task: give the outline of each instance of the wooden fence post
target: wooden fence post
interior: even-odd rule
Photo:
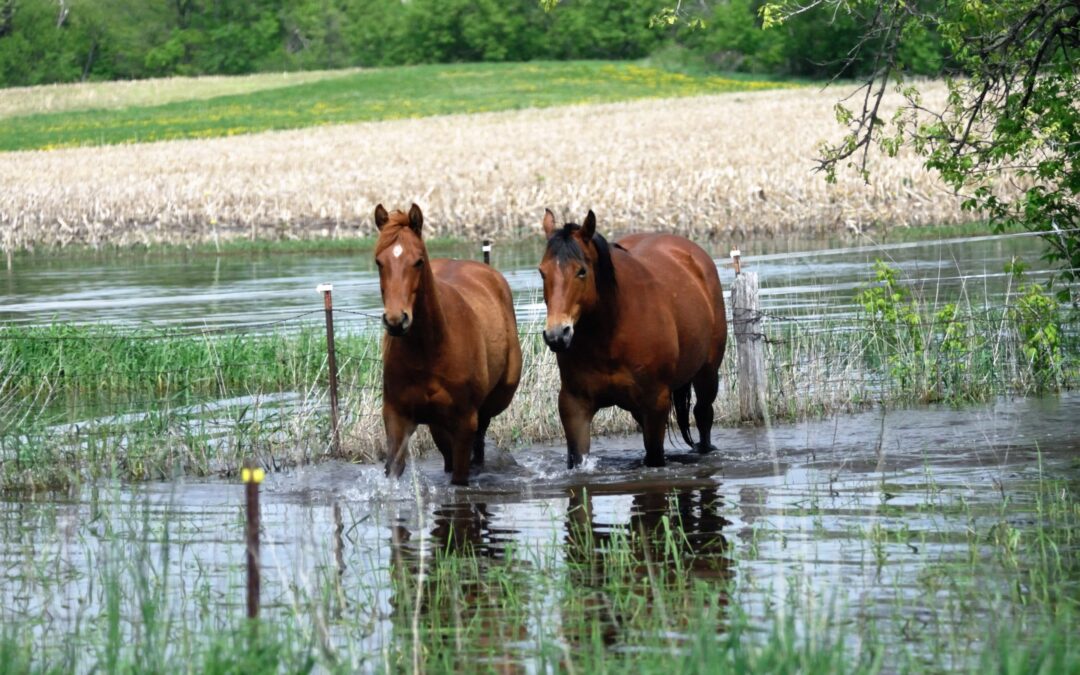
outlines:
[[[740,416],[743,421],[758,423],[765,421],[767,409],[767,389],[764,356],[764,335],[762,329],[762,315],[759,308],[757,273],[741,271],[738,251],[732,251],[732,256],[736,263],[737,274],[731,290],[733,327],[737,345],[737,373],[740,405]]]
[[[324,295],[324,303],[327,343],[330,406],[332,430],[332,444],[333,456],[341,458],[341,451],[339,421],[338,377],[334,339],[332,294],[332,284],[320,284],[316,290]]]
[[[245,534],[247,570],[247,619],[258,619],[260,600],[260,540],[259,535],[260,523],[259,486],[264,477],[264,470],[256,465],[253,461],[247,461],[241,471],[241,480],[245,484],[246,504],[245,514],[246,518]]]
[[[488,239],[484,239],[482,242],[482,255],[484,263],[490,265],[490,259],[492,242]]]

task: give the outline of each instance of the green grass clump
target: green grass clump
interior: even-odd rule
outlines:
[[[238,395],[303,388],[325,375],[327,354],[325,330],[322,326],[306,327],[293,332],[250,332],[227,329],[190,330],[132,329],[111,324],[97,325],[54,324],[47,326],[0,325],[0,363],[5,364],[0,393],[15,392],[27,394],[44,388],[61,397],[98,396],[109,394],[167,396],[176,392]],[[339,372],[344,379],[361,382],[370,382],[378,368],[379,343],[377,333],[343,334],[335,342],[340,353]]]
[[[173,102],[162,105],[28,115],[6,119],[0,133],[0,150],[6,151],[214,137],[332,124],[575,104],[598,103],[654,97],[673,97],[781,87],[781,84],[677,73],[631,63],[629,62],[538,62],[510,64],[463,64],[410,66],[362,71],[313,82],[203,100]]]

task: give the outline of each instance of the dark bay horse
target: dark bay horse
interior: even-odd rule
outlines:
[[[510,289],[504,277],[488,265],[467,260],[429,259],[422,237],[423,214],[414,203],[408,214],[398,211],[388,213],[380,203],[374,212],[379,235],[374,251],[384,306],[383,320],[386,330],[383,342],[383,416],[387,439],[386,475],[400,476],[404,469],[409,439],[419,424],[427,424],[453,484],[468,485],[470,452],[473,464],[481,465],[484,458],[484,439],[490,420],[508,407],[520,380],[522,359]]]
[[[589,451],[591,422],[597,410],[614,405],[630,412],[643,430],[646,466],[663,466],[665,431],[672,406],[683,438],[700,452],[711,451],[712,405],[718,393],[718,369],[726,349],[727,328],[723,295],[715,263],[703,249],[685,238],[668,234],[633,234],[612,245],[595,232],[596,218],[591,209],[581,225],[570,223],[558,229],[550,209],[542,220],[548,243],[540,265],[547,313],[544,341],[557,355],[561,381],[559,410],[568,445],[568,468],[578,465]],[[697,399],[693,409],[701,439],[694,444],[689,427],[691,386]]]

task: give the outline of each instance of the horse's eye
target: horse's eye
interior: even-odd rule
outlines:
[[[418,269],[422,267],[424,263],[424,259],[420,257],[414,264],[414,268]]]
[[[576,275],[579,278],[585,278],[587,274],[586,268],[582,267],[578,271]]]

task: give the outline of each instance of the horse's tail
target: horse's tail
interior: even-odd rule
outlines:
[[[672,397],[676,421],[683,438],[690,447],[694,447],[694,443],[691,436],[690,429],[690,414],[691,392],[691,386],[689,383],[683,387],[674,391]]]

